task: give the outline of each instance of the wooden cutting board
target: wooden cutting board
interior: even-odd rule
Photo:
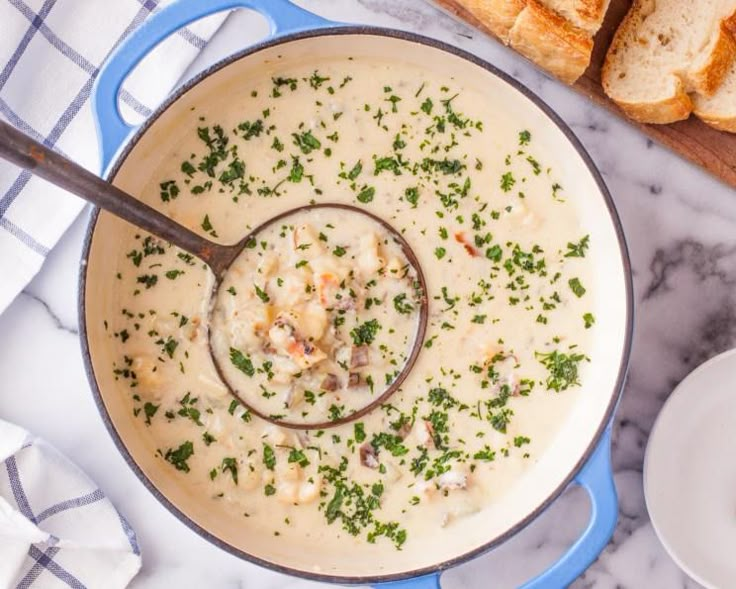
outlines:
[[[693,116],[688,120],[668,125],[645,125],[636,123],[625,117],[622,111],[604,94],[600,81],[600,71],[608,47],[617,28],[630,6],[632,0],[612,0],[604,23],[596,38],[591,63],[586,72],[572,87],[592,101],[602,106],[637,127],[649,137],[706,170],[730,186],[736,188],[736,135],[718,131],[703,123]],[[475,28],[490,34],[480,21],[457,5],[454,0],[431,0],[434,4]]]

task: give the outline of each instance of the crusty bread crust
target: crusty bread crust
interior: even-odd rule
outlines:
[[[689,86],[691,90],[710,97],[720,86],[733,61],[736,57],[736,42],[731,32],[736,25],[736,12],[720,23],[719,35],[709,59],[698,71],[693,72],[688,76]]]
[[[584,30],[592,36],[596,34],[602,23],[609,4],[609,0],[566,0],[572,6],[562,6],[559,4],[560,0],[542,0],[543,4],[567,19],[575,26]]]
[[[609,3],[608,0],[580,0],[580,4],[576,9],[581,20],[588,22],[597,29],[602,21]]]
[[[509,44],[523,55],[542,66],[564,82],[572,84],[582,75],[589,64],[593,47],[592,37],[584,31],[574,26],[568,21],[536,0],[527,0],[527,5],[521,12],[509,34]]]
[[[480,23],[481,27],[566,83],[572,84],[584,73],[590,61],[593,47],[592,34],[599,28],[610,0],[579,0],[576,11],[581,20],[589,24],[589,31],[578,28],[564,17],[546,6],[539,0],[434,0],[437,4],[464,20]]]
[[[703,113],[695,111],[696,116],[710,126],[718,130],[736,134],[736,117],[725,117]]]
[[[690,115],[693,109],[693,105],[692,100],[685,90],[682,82],[678,77],[677,82],[677,90],[673,96],[660,101],[649,103],[631,103],[623,101],[615,101],[628,117],[640,123],[661,124],[665,124],[687,119]]]
[[[501,39],[504,43],[508,43],[508,38],[509,32],[513,26],[516,19],[525,6],[525,0],[449,0],[454,4],[458,5],[460,9],[464,9],[468,11],[484,24],[492,33]]]

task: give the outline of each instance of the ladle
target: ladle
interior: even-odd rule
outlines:
[[[415,336],[404,366],[396,377],[381,394],[368,399],[365,406],[337,419],[318,422],[298,422],[276,419],[257,410],[239,394],[226,378],[216,354],[212,353],[211,332],[208,326],[210,353],[218,373],[231,394],[253,413],[266,420],[287,427],[301,429],[323,429],[347,423],[366,414],[387,400],[399,387],[413,367],[422,345],[426,328],[428,311],[425,280],[416,256],[402,236],[384,220],[360,208],[344,204],[319,203],[292,209],[269,220],[249,233],[233,245],[218,244],[190,230],[138,199],[29,137],[0,119],[0,157],[84,199],[106,211],[197,257],[208,265],[215,277],[211,300],[216,300],[218,288],[228,269],[258,232],[272,223],[300,210],[327,207],[347,209],[370,217],[386,228],[401,247],[405,256],[415,271],[419,287],[419,314]]]

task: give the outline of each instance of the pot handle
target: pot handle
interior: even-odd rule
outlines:
[[[582,534],[569,550],[547,570],[523,585],[518,589],[546,589],[567,587],[581,575],[594,562],[610,541],[618,520],[618,499],[614,483],[611,462],[611,427],[609,424],[596,449],[585,465],[575,478],[575,483],[587,491],[591,504],[590,522]]]
[[[618,500],[614,483],[610,457],[611,443],[611,427],[609,424],[596,449],[575,479],[574,483],[586,489],[591,501],[591,519],[586,529],[569,550],[547,570],[519,587],[519,589],[561,589],[567,587],[581,575],[594,561],[605,548],[613,534],[618,518]],[[439,573],[431,575],[376,585],[376,589],[440,589]]]
[[[119,112],[118,97],[121,85],[132,70],[150,51],[171,34],[192,22],[215,13],[235,8],[250,8],[262,14],[267,20],[270,27],[269,38],[304,30],[334,26],[338,24],[318,16],[299,7],[287,0],[176,0],[154,14],[120,43],[103,64],[93,88],[91,97],[100,146],[103,171],[107,168],[114,155],[134,128],[123,120]]]

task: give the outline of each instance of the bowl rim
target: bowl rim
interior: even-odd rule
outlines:
[[[348,585],[393,582],[431,575],[438,575],[445,570],[466,562],[500,545],[530,524],[560,496],[591,457],[613,417],[623,392],[631,354],[634,318],[634,304],[631,263],[624,233],[616,207],[599,171],[580,141],[566,123],[543,100],[524,85],[489,62],[465,50],[434,38],[407,31],[368,25],[340,25],[278,35],[256,43],[222,59],[201,72],[172,92],[137,129],[126,138],[102,176],[111,183],[140,139],[165,111],[192,88],[215,73],[237,61],[269,48],[290,42],[319,37],[346,35],[386,37],[419,44],[443,51],[470,62],[492,74],[530,100],[562,133],[575,150],[592,177],[605,204],[618,241],[626,294],[625,333],[617,378],[604,416],[581,457],[565,478],[540,505],[502,534],[474,549],[433,565],[397,573],[360,576],[345,576],[305,571],[257,557],[226,542],[192,520],[160,491],[137,464],[114,425],[99,388],[92,363],[86,323],[86,290],[88,261],[100,209],[93,208],[89,218],[82,250],[78,283],[79,336],[85,370],[96,406],[115,445],[125,461],[140,481],[171,514],[204,539],[232,555],[273,571],[309,580]]]
[[[673,536],[665,530],[664,522],[671,516],[661,507],[653,487],[662,486],[656,482],[656,468],[652,466],[657,454],[662,454],[659,448],[667,444],[667,424],[672,421],[671,415],[675,410],[680,398],[692,394],[692,389],[697,387],[697,381],[705,376],[719,365],[725,363],[736,364],[736,348],[732,348],[719,353],[703,362],[690,371],[673,389],[660,409],[650,431],[644,455],[642,483],[646,508],[655,534],[672,560],[690,577],[706,589],[718,589],[718,578],[709,575],[709,571],[697,566],[693,566],[692,553],[682,549],[682,544],[672,540]]]

